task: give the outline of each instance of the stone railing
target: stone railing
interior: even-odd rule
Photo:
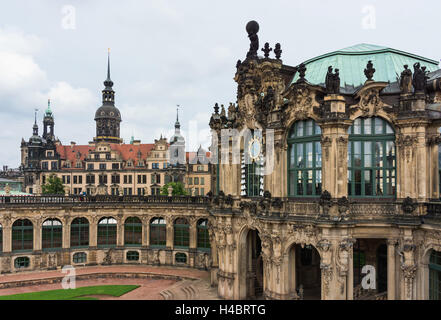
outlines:
[[[115,203],[133,203],[146,204],[150,203],[155,204],[187,204],[204,205],[208,203],[208,198],[203,196],[164,196],[160,195],[152,196],[123,196],[101,195],[91,196],[73,195],[69,196],[57,195],[45,195],[43,196],[0,196],[0,206],[21,205],[49,205],[70,204]]]

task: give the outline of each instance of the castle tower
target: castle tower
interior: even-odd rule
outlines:
[[[107,78],[104,82],[105,89],[102,91],[103,101],[103,105],[97,110],[95,115],[96,127],[96,136],[93,140],[97,142],[102,142],[119,143],[123,140],[120,139],[120,126],[121,118],[120,111],[115,107],[114,100],[115,93],[113,89],[113,82],[110,77],[110,50],[108,54],[108,59]]]

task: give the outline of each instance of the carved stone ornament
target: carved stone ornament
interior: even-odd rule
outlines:
[[[403,212],[408,213],[406,214],[411,214],[416,208],[417,207],[417,203],[415,203],[409,196],[405,198],[402,204],[402,208]]]
[[[389,84],[386,82],[372,82],[368,83],[358,91],[355,97],[356,99],[360,99],[358,104],[350,106],[348,110],[350,114],[353,114],[359,110],[361,111],[361,117],[371,117],[377,115],[381,111],[388,113],[393,113],[395,108],[383,102],[380,96],[380,92]]]

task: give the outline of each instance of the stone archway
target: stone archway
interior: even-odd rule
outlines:
[[[262,249],[260,236],[259,235],[259,231],[247,229],[243,231],[241,237],[239,255],[239,270],[238,274],[239,284],[239,299],[260,299],[263,295],[263,286],[264,281],[263,270]]]
[[[298,244],[293,244],[288,251],[288,279],[289,295],[292,299],[321,300],[321,282],[320,255],[316,248],[311,245],[306,245],[302,246]]]

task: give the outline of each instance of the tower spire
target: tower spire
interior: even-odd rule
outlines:
[[[113,85],[113,82],[110,77],[110,48],[108,48],[108,60],[107,73],[107,77],[105,81],[104,80],[104,84],[106,88],[107,89],[112,89]]]
[[[178,113],[180,105],[177,105],[177,110],[176,108],[177,112],[177,115],[175,125],[175,129],[180,129],[180,125],[178,115]]]
[[[35,111],[34,117],[35,117],[33,128],[33,134],[34,136],[38,136],[38,130],[37,119],[37,115],[38,109],[34,109]]]

